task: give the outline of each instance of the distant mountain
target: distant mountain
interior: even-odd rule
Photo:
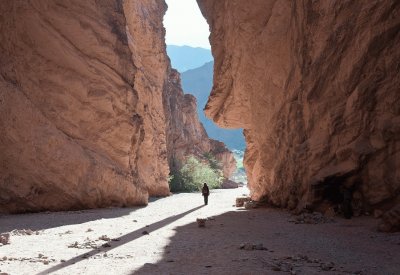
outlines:
[[[213,61],[211,61],[198,68],[189,70],[181,73],[182,86],[185,93],[193,94],[197,99],[197,107],[200,121],[202,122],[209,136],[214,139],[224,142],[230,149],[244,150],[245,146],[245,142],[242,130],[237,130],[223,129],[218,127],[210,120],[206,117],[203,110],[206,104],[212,88],[213,80]]]
[[[183,72],[192,69],[197,68],[208,62],[213,60],[213,58],[210,50],[198,47],[183,46],[167,45],[167,53],[171,60],[172,67],[176,69],[180,72]]]

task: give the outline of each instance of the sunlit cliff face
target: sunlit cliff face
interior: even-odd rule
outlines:
[[[207,115],[222,127],[244,127],[247,145],[245,164],[253,199],[267,198],[273,204],[300,209],[311,206],[317,206],[325,197],[327,187],[334,185],[339,190],[350,190],[354,205],[362,212],[374,209],[389,210],[399,205],[400,175],[400,79],[399,75],[400,63],[400,37],[399,4],[395,1],[344,2],[332,1],[275,1],[257,0],[250,2],[235,0],[198,0],[199,5],[210,26],[211,34],[210,39],[215,60],[214,73],[214,87],[205,110]],[[399,221],[400,211],[390,219]]]
[[[167,76],[168,60],[165,53],[164,31],[161,20],[167,6],[161,1],[54,1],[1,1],[0,12],[7,15],[0,18],[1,31],[0,72],[1,97],[0,178],[0,211],[32,211],[100,207],[98,206],[145,204],[149,193],[153,195],[165,195],[169,193],[167,179],[169,171],[166,154],[165,129],[165,118],[162,108],[162,93]]]
[[[131,0],[81,1],[76,0],[50,1],[31,0],[27,1],[0,1],[0,8],[0,25],[0,212],[16,212],[77,209],[112,206],[146,205],[149,196],[166,196],[170,194],[168,182],[171,158],[184,158],[191,154],[203,154],[210,151],[215,152],[229,173],[235,165],[232,154],[224,146],[209,139],[197,117],[196,102],[193,97],[183,95],[178,74],[171,69],[165,46],[165,31],[162,21],[167,7],[163,1],[144,0],[140,1]]]

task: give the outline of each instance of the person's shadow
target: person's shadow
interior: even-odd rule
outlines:
[[[37,275],[42,275],[51,273],[59,270],[68,266],[72,265],[85,259],[100,253],[104,253],[139,238],[143,236],[143,232],[144,230],[150,233],[159,229],[195,211],[205,206],[203,205],[196,207],[191,209],[185,212],[172,216],[160,221],[154,223],[148,226],[141,228],[122,236],[118,238],[119,240],[117,243],[112,241],[105,243],[101,249],[94,249],[91,251],[84,253],[73,258],[41,272]]]

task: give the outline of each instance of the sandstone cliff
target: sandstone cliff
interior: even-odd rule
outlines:
[[[210,139],[207,134],[202,124],[199,120],[197,112],[197,105],[196,98],[190,94],[184,94],[182,90],[180,75],[175,69],[171,69],[166,87],[166,92],[164,96],[164,105],[167,121],[167,147],[169,164],[171,171],[176,171],[180,169],[184,161],[188,156],[192,155],[203,160],[205,153],[210,153],[221,164],[224,177],[228,179],[236,169],[236,162],[232,152],[227,149],[224,143]]]
[[[322,200],[333,200],[332,195],[344,188],[352,191],[353,203],[364,211],[375,209],[388,210],[400,202],[400,52],[400,2],[392,0],[376,1],[322,1],[256,0],[249,2],[238,0],[198,0],[199,5],[210,26],[212,47],[215,60],[214,71],[214,86],[206,108],[206,114],[221,126],[244,128],[247,145],[245,165],[253,199],[267,198],[276,205],[300,209],[306,206],[318,206]]]
[[[165,137],[165,119],[162,107],[163,87],[167,77],[168,60],[166,56],[162,18],[167,6],[161,1],[121,1],[117,0],[101,1],[47,1],[34,0],[30,1],[0,1],[0,59],[0,211],[14,212],[86,208],[115,205],[146,204],[148,195],[165,195],[169,193],[167,178],[169,173]]]
[[[212,144],[197,117],[195,99],[189,95],[183,95],[180,86],[179,76],[171,70],[164,40],[165,32],[162,19],[167,7],[163,1],[106,0],[102,1],[54,0],[32,0],[28,1],[0,1],[0,69],[0,212],[15,212],[75,209],[146,204],[149,196],[164,196],[169,194],[168,180],[170,155],[181,158],[188,154],[204,153],[218,149],[220,159],[228,165],[233,165],[228,156],[230,152]],[[174,94],[169,89],[171,81],[178,91]],[[226,168],[228,175],[231,168]]]

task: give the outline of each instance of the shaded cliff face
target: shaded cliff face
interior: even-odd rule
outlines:
[[[213,90],[206,107],[206,114],[222,127],[244,127],[247,145],[245,165],[253,198],[267,197],[275,205],[302,208],[307,204],[316,205],[320,199],[329,199],[328,189],[333,186],[338,189],[346,187],[352,190],[353,201],[357,200],[365,210],[372,207],[387,210],[400,201],[399,195],[400,185],[400,49],[400,6],[398,1],[278,1],[254,0],[251,4],[238,0],[197,0],[210,26],[212,47],[215,60]]]
[[[165,36],[165,30],[163,26],[162,20],[167,7],[164,1],[157,1],[151,0],[139,1],[129,0],[124,2],[124,13],[127,18],[127,24],[126,29],[128,36],[129,47],[132,53],[132,57],[134,64],[137,69],[137,73],[134,77],[135,81],[134,86],[138,93],[138,99],[140,103],[137,111],[143,119],[143,126],[144,134],[143,141],[138,148],[137,163],[137,172],[140,180],[144,182],[151,196],[164,196],[169,194],[168,178],[169,170],[167,157],[166,136],[166,120],[163,108],[163,99],[165,83],[168,77],[169,60],[166,53]]]
[[[210,153],[221,163],[224,178],[229,178],[236,169],[236,162],[232,152],[227,149],[224,143],[210,139],[207,134],[202,124],[199,120],[197,112],[197,105],[196,98],[190,94],[184,94],[182,90],[180,75],[175,69],[170,69],[169,77],[165,88],[164,103],[164,107],[167,120],[167,147],[169,164],[171,171],[176,171],[180,169],[182,164],[187,157],[191,155],[195,156],[200,159],[204,158],[205,153]]]
[[[168,74],[162,20],[166,7],[162,1],[38,1],[1,1],[0,6],[1,15],[0,20],[0,118],[0,212],[7,211],[12,212],[87,208],[114,205],[146,204],[148,193],[152,195],[165,195],[169,193],[167,179],[169,173],[165,138],[165,119],[162,107],[163,86]]]

